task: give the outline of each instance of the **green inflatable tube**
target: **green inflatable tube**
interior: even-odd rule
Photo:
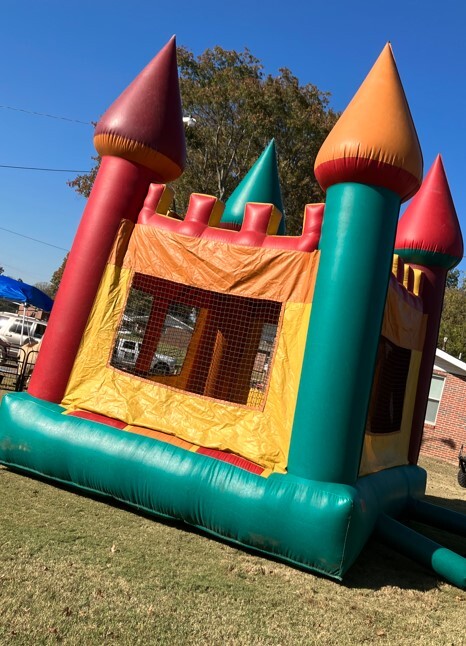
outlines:
[[[377,533],[384,542],[411,558],[426,566],[457,587],[466,588],[466,558],[461,556],[413,530],[385,514],[381,514],[377,522]]]
[[[429,525],[466,537],[466,515],[456,512],[452,510],[434,505],[422,500],[415,499],[411,501],[409,506],[410,516],[414,519]]]
[[[64,415],[62,407],[34,398],[25,392],[5,395],[0,407],[0,463],[33,474],[75,487],[80,490],[107,496],[159,517],[176,519],[242,546],[248,547],[306,569],[340,579],[358,556],[373,531],[379,512],[402,513],[411,495],[421,495],[425,486],[425,472],[417,467],[401,467],[360,479],[354,486],[308,480],[288,474],[271,474],[267,479],[225,462],[148,437],[122,431],[101,423]]]

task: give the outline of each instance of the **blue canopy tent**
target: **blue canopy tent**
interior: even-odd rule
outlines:
[[[4,276],[0,276],[0,299],[4,299],[18,303],[27,304],[50,313],[54,301],[47,295],[36,287],[20,281]],[[23,320],[21,332],[21,344],[27,335],[27,329],[25,325],[25,316],[26,308],[23,309]]]
[[[31,305],[47,312],[51,311],[54,301],[47,295],[36,287],[14,279],[4,276],[0,276],[0,298]]]

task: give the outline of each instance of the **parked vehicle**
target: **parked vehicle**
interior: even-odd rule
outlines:
[[[460,450],[459,457],[459,461],[458,482],[462,488],[466,488],[466,456],[463,452],[463,444]]]
[[[8,356],[11,358],[16,358],[20,347],[25,343],[28,338],[33,338],[37,343],[41,340],[45,332],[47,326],[47,322],[30,317],[23,317],[10,313],[2,312],[0,315],[0,340],[8,344]]]
[[[139,341],[128,339],[119,339],[115,347],[112,358],[112,366],[125,370],[132,371],[135,367],[142,343]],[[175,373],[176,369],[176,362],[174,357],[158,353],[155,353],[152,359],[151,365],[149,373],[152,375],[171,375]]]

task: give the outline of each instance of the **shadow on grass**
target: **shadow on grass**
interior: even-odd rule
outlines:
[[[376,591],[386,587],[395,587],[404,590],[413,590],[424,592],[437,588],[440,580],[433,571],[428,570],[421,565],[398,552],[384,545],[372,537],[364,548],[356,561],[347,573],[342,584],[345,588],[354,589],[364,589]]]
[[[344,585],[349,588],[363,588],[377,590],[384,587],[389,586],[426,592],[431,589],[437,588],[444,580],[433,571],[380,542],[376,538],[371,538],[359,556],[356,562],[345,576]],[[464,538],[456,534],[421,523],[404,519],[404,524],[413,530],[461,556],[466,557],[466,546]],[[438,499],[445,503],[446,500]],[[444,503],[445,507],[450,506]]]
[[[447,508],[459,513],[466,515],[466,499],[455,499],[450,498],[446,499],[431,495],[425,495],[425,501],[434,505]],[[466,489],[461,489],[458,484],[458,490],[464,492],[465,498],[466,498]]]
[[[362,589],[375,591],[388,587],[425,592],[437,588],[442,581],[436,574],[373,538],[370,539],[341,582],[298,566],[284,562],[277,557],[266,555],[255,549],[238,544],[181,521],[150,512],[100,493],[84,491],[75,486],[57,482],[52,479],[13,468],[7,467],[9,471],[55,487],[81,497],[104,503],[114,508],[129,512],[187,533],[199,536],[241,551],[257,558],[262,558],[268,562],[280,564],[332,582],[347,589]],[[466,557],[466,546],[463,538],[445,531],[404,519],[404,522],[413,529],[461,555]],[[466,512],[466,502],[458,499],[445,499],[433,496],[425,496],[428,502],[462,513]]]
[[[437,576],[435,572],[427,568],[374,538],[371,538],[362,551],[355,563],[345,576],[344,585],[350,588],[365,588],[377,590],[386,586],[392,586],[404,589],[411,589],[419,591],[426,591],[436,588],[444,580]],[[466,558],[466,546],[464,537],[436,527],[412,520],[408,518],[402,518],[402,522],[413,530],[460,555]],[[466,515],[466,502],[462,500],[426,495],[425,500],[430,503]]]

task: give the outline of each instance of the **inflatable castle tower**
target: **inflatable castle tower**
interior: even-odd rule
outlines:
[[[102,162],[75,239],[28,392],[5,395],[0,407],[0,462],[10,467],[121,501],[160,518],[177,519],[221,538],[340,580],[374,532],[391,545],[417,559],[457,586],[466,586],[466,559],[409,528],[411,518],[466,535],[466,517],[425,502],[426,474],[417,464],[447,273],[464,255],[461,233],[440,156],[422,184],[423,156],[389,44],[383,52],[318,153],[314,172],[326,195],[325,204],[305,205],[302,235],[286,236],[273,140],[225,204],[210,195],[192,194],[184,218],[170,210],[174,193],[168,185],[183,173],[185,145],[174,42],[173,38],[105,113],[96,128],[94,141]],[[414,196],[399,223],[400,204]]]

